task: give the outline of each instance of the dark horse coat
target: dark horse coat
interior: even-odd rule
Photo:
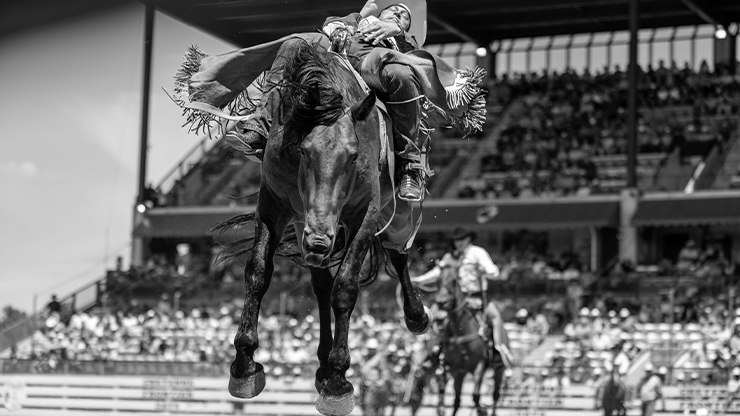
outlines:
[[[317,36],[312,44],[303,39],[293,39],[282,44],[271,75],[283,79],[279,92],[280,105],[274,115],[262,166],[261,186],[254,220],[256,225],[254,242],[245,267],[246,294],[244,307],[235,340],[236,355],[231,367],[229,390],[233,396],[248,398],[259,395],[265,384],[263,367],[253,360],[254,350],[258,348],[257,323],[261,300],[268,287],[273,269],[273,257],[289,229],[295,232],[295,240],[302,262],[310,269],[313,289],[318,302],[320,323],[319,364],[315,380],[318,396],[316,405],[321,414],[344,415],[352,411],[354,404],[353,387],[344,376],[351,363],[347,341],[350,319],[359,291],[361,266],[378,231],[389,219],[392,223],[380,238],[387,243],[385,251],[403,287],[405,322],[410,331],[421,334],[429,328],[429,314],[411,284],[407,266],[407,253],[398,250],[411,231],[411,209],[409,204],[397,200],[391,182],[388,164],[382,156],[379,132],[379,111],[374,105],[376,96],[365,92],[339,56],[323,49]],[[335,328],[332,335],[332,311]]]

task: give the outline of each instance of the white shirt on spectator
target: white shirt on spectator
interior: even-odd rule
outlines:
[[[642,386],[640,390],[640,397],[642,401],[653,401],[657,399],[662,396],[661,390],[662,382],[661,378],[657,374],[653,374]]]

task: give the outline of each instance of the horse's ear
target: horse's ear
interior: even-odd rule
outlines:
[[[365,99],[353,105],[352,110],[352,116],[355,121],[362,121],[366,119],[371,113],[374,107],[376,99],[375,93],[371,91]]]

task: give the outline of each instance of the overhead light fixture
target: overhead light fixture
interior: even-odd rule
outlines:
[[[478,47],[475,52],[477,56],[482,58],[483,57],[487,56],[488,52],[486,48],[484,47]]]
[[[715,38],[718,39],[725,39],[727,36],[727,32],[723,26],[719,25],[717,27],[716,25]]]

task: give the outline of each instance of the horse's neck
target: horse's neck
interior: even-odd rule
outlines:
[[[473,332],[477,332],[477,322],[475,318],[474,313],[465,306],[464,305],[464,299],[462,299],[460,304],[449,314],[450,318],[450,323],[449,327],[454,335],[465,335]]]

